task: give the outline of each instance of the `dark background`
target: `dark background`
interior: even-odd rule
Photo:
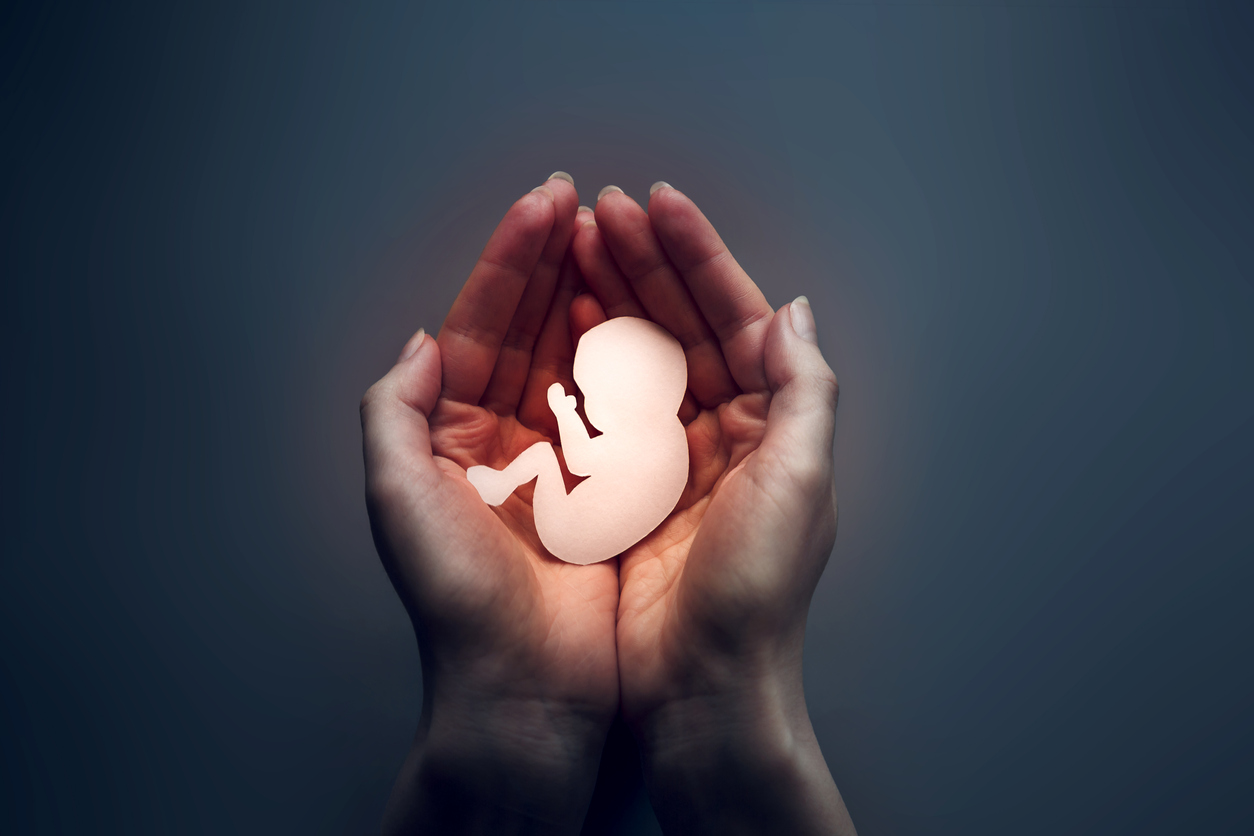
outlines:
[[[842,529],[809,617],[806,695],[824,752],[862,834],[1249,833],[1252,829],[1254,464],[1254,18],[1248,4],[937,3],[895,4],[452,4],[364,10],[345,5],[6,5],[0,13],[0,243],[5,371],[0,636],[0,830],[9,833],[372,833],[414,728],[421,692],[418,656],[406,617],[373,553],[362,496],[357,400],[418,326],[436,329],[489,232],[511,202],[559,167],[573,174],[585,203],[610,182],[642,201],[652,180],[666,179],[696,199],[775,306],[806,293],[843,389],[836,446]],[[648,805],[638,798],[607,832],[654,833]]]

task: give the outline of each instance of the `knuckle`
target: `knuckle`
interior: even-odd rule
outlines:
[[[839,388],[838,380],[834,372],[824,363],[816,376],[816,380],[819,385],[829,390],[834,397]]]
[[[388,388],[384,379],[380,379],[370,386],[362,396],[359,406],[359,410],[363,423],[368,419],[370,413],[375,412],[378,408],[388,397]]]
[[[812,385],[815,392],[825,404],[834,410],[839,399],[839,384],[835,373],[824,363],[819,370],[812,376]]]
[[[375,382],[363,393],[360,404],[362,411],[364,411],[379,397],[380,382]]]

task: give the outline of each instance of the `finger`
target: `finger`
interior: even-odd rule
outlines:
[[[570,313],[572,333],[575,343],[591,328],[615,316],[632,316],[648,318],[648,314],[635,296],[627,280],[609,252],[593,221],[579,228],[572,243],[572,248],[591,293],[579,295],[573,300]],[[701,410],[691,391],[686,389],[678,415],[686,427]]]
[[[576,232],[571,248],[587,286],[595,295],[606,317],[629,316],[647,318],[648,314],[632,290],[627,279],[608,250],[595,222],[590,218]]]
[[[710,573],[736,578],[733,587],[738,590],[733,606],[754,602],[766,606],[757,612],[768,615],[780,607],[804,607],[827,559],[835,536],[836,512],[833,480],[832,447],[837,389],[836,380],[815,343],[813,317],[803,297],[777,311],[769,324],[765,348],[765,367],[770,394],[765,430],[758,448],[738,464],[733,450],[721,490],[717,489],[691,550],[680,592],[682,606],[716,611],[721,606],[710,592]],[[743,627],[751,624],[753,606],[744,614]]]
[[[608,319],[607,314],[595,295],[591,293],[585,293],[577,296],[571,301],[569,318],[573,340],[576,344],[585,333]]]
[[[547,403],[547,390],[554,382],[561,383],[565,391],[574,391],[575,387],[572,373],[574,350],[569,313],[570,307],[581,282],[580,274],[572,256],[568,255],[562,266],[557,287],[552,297],[549,312],[537,342],[525,380],[525,387],[519,402],[517,417],[526,426],[546,434],[554,441],[557,437],[557,422]]]
[[[652,189],[648,207],[649,220],[670,261],[680,273],[707,322],[718,337],[728,367],[740,389],[748,393],[767,390],[764,362],[765,339],[773,310],[758,287],[739,265],[706,217],[690,199],[666,183],[656,183]]]
[[[431,613],[449,606],[465,588],[463,584],[451,595],[449,561],[461,562],[468,553],[484,563],[483,571],[494,576],[517,575],[519,563],[506,546],[515,541],[491,510],[478,499],[462,468],[446,458],[438,457],[433,449],[429,417],[436,410],[441,388],[441,350],[436,340],[420,332],[410,342],[394,367],[366,393],[361,402],[367,498],[373,535],[383,565],[409,607],[413,603]]]
[[[548,188],[540,187],[513,204],[491,237],[446,318],[437,339],[443,366],[444,397],[464,403],[478,404],[496,364],[499,351],[524,291],[547,242],[555,217],[554,196]]]
[[[494,370],[479,404],[501,415],[514,415],[525,387],[532,362],[532,353],[550,308],[559,273],[567,252],[573,229],[578,200],[573,184],[564,172],[557,172],[544,185],[554,196],[555,219],[546,243],[501,344]]]
[[[800,487],[802,495],[810,496],[826,486],[829,500],[832,477],[832,448],[838,387],[836,378],[818,348],[813,314],[806,297],[800,297],[776,313],[769,325],[765,349],[765,370],[771,394],[765,434],[753,460],[759,471],[756,483],[764,485],[782,481],[781,490]]]
[[[379,381],[368,390],[361,402],[363,441],[368,489],[401,489],[400,482],[432,489],[440,480],[441,474],[432,454],[428,417],[434,408],[441,389],[441,357],[437,343],[420,329],[406,346],[396,365]]]
[[[606,312],[593,294],[585,293],[575,297],[571,304],[570,318],[572,335],[576,344],[587,331],[607,320]],[[700,409],[691,392],[686,390],[678,412],[681,422],[686,426],[698,416]]]
[[[653,231],[646,213],[635,202],[620,191],[608,192],[599,200],[595,211],[598,229],[615,261],[651,318],[675,336],[683,348],[688,361],[688,387],[702,407],[711,408],[736,396],[739,390],[725,362],[716,336],[704,319],[682,279],[671,263]]]

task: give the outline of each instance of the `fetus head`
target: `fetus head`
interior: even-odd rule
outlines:
[[[574,379],[584,396],[584,409],[589,421],[603,433],[619,427],[637,426],[642,422],[676,415],[686,390],[687,373],[685,357],[678,341],[656,323],[633,317],[620,317],[608,320],[585,333],[578,343],[573,366]]]

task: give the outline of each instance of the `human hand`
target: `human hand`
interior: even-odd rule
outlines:
[[[607,190],[596,206],[595,221],[579,229],[571,246],[592,295],[577,296],[570,315],[577,334],[614,315],[647,316],[670,331],[683,345],[688,360],[689,392],[680,413],[688,429],[690,480],[674,512],[659,528],[620,557],[617,641],[623,712],[640,742],[652,801],[664,825],[688,832],[853,833],[852,824],[823,760],[806,711],[801,679],[802,648],[808,603],[834,543],[836,519],[831,451],[837,382],[818,349],[813,315],[803,298],[775,313],[695,205],[678,191],[659,184],[646,212],[622,192]]]
[[[545,394],[552,387],[574,389],[568,309],[579,279],[568,253],[578,202],[572,183],[556,177],[514,204],[490,239],[435,340],[420,331],[406,346],[395,366],[367,392],[361,404],[368,504],[376,545],[390,577],[410,615],[420,645],[424,685],[420,728],[389,802],[384,831],[577,831],[595,782],[601,747],[619,701],[614,629],[618,587],[616,562],[576,567],[548,556],[536,536],[526,485],[495,512],[483,502],[464,474],[473,464],[500,468],[537,440],[559,441]]]

